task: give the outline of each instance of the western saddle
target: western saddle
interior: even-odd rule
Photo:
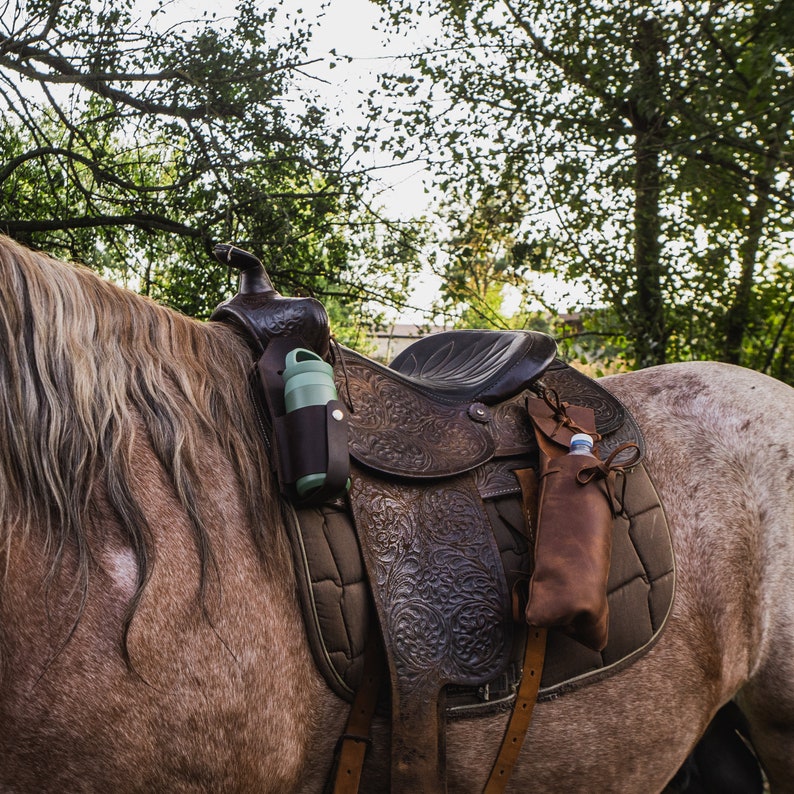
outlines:
[[[615,497],[610,485],[613,460],[632,466],[638,461],[639,432],[626,420],[623,407],[596,383],[588,382],[586,406],[570,407],[539,381],[547,371],[555,382],[573,376],[555,359],[556,345],[550,337],[533,331],[451,331],[420,338],[386,367],[330,342],[328,317],[321,303],[311,298],[284,298],[277,293],[258,259],[234,246],[221,244],[214,252],[219,261],[241,270],[239,294],[217,308],[211,319],[236,326],[258,359],[258,404],[264,417],[273,466],[284,496],[300,508],[342,500],[351,510],[382,641],[369,640],[362,685],[354,701],[336,773],[335,792],[356,791],[371,718],[377,703],[382,653],[389,671],[392,730],[392,791],[444,791],[444,688],[485,685],[506,669],[515,641],[514,626],[526,606],[529,570],[521,577],[524,589],[509,586],[482,494],[498,492],[505,477],[521,490],[529,546],[538,541],[538,445],[543,466],[563,454],[574,431],[592,433],[609,464],[592,465],[586,476],[597,481],[611,508]],[[521,746],[540,683],[547,625],[528,627],[523,675],[505,740],[485,791],[503,791]],[[332,363],[340,399],[290,412],[285,409],[283,371],[288,352],[303,347]],[[307,472],[326,472],[326,482],[308,500],[298,498],[294,483]],[[553,618],[573,634],[574,619]]]

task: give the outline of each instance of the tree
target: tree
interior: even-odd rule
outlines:
[[[542,267],[590,285],[598,330],[628,336],[630,357],[636,367],[665,362],[668,358],[715,357],[738,363],[752,360],[748,321],[763,307],[757,281],[782,232],[788,231],[794,203],[792,113],[794,102],[794,9],[790,3],[709,2],[700,6],[645,0],[631,4],[526,0],[404,0],[382,4],[389,24],[417,32],[432,19],[440,30],[430,46],[414,54],[410,73],[383,76],[385,92],[414,97],[411,111],[403,113],[390,145],[421,139],[438,174],[437,186],[447,201],[476,206],[480,197],[497,188],[516,243],[548,253]],[[373,99],[373,118],[384,109]]]
[[[532,279],[527,276],[548,253],[541,247],[531,248],[515,239],[511,233],[520,219],[510,215],[510,205],[497,190],[487,186],[473,207],[457,207],[449,212],[446,225],[450,236],[443,242],[447,252],[443,262],[440,299],[431,310],[444,318],[444,324],[468,328],[549,328],[548,319],[541,315],[541,307],[546,314],[554,311],[551,306],[543,306],[543,295],[533,288]]]
[[[231,289],[231,275],[209,256],[214,242],[231,240],[261,256],[279,289],[286,293],[322,292],[338,296],[340,321],[366,309],[372,296],[353,276],[363,256],[367,256],[383,302],[401,301],[405,274],[415,260],[409,241],[389,259],[372,254],[373,234],[356,235],[378,221],[359,201],[365,175],[346,172],[339,130],[331,126],[325,109],[307,87],[308,49],[313,24],[286,4],[272,6],[241,0],[230,17],[174,21],[175,5],[161,0],[144,14],[133,0],[21,0],[5,6],[0,26],[0,103],[4,109],[0,138],[0,230],[24,242],[89,264],[149,295],[196,316],[205,316]]]

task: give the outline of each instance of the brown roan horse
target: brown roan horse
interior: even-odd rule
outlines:
[[[101,280],[89,271],[34,254],[2,237],[0,244],[0,790],[12,792],[117,791],[320,791],[349,709],[316,672],[302,624],[280,505],[246,388],[251,354],[228,326],[191,320]],[[513,791],[653,792],[664,788],[721,705],[734,698],[749,720],[753,741],[775,792],[794,789],[794,390],[763,375],[723,365],[691,362],[612,377],[603,382],[633,411],[646,436],[648,469],[666,508],[677,564],[677,591],[668,624],[653,649],[614,676],[538,706],[510,786]],[[504,730],[505,714],[449,722],[447,740],[447,778],[450,791],[481,791]],[[388,723],[378,721],[362,784],[364,792],[388,788]]]

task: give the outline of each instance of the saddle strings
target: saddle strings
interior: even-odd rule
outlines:
[[[626,442],[615,448],[605,460],[581,470],[576,479],[583,485],[597,477],[605,480],[608,493],[614,515],[623,513],[623,504],[625,497],[626,479],[623,475],[620,497],[617,496],[616,487],[617,474],[625,475],[625,471],[638,463],[642,453],[637,442]],[[538,393],[553,413],[556,424],[552,437],[564,427],[574,432],[585,433],[592,436],[596,442],[602,440],[602,436],[578,425],[568,414],[567,409],[571,403],[562,401],[555,390],[540,383]],[[631,448],[635,452],[628,460],[616,462],[617,458]]]
[[[596,442],[601,440],[602,436],[578,425],[568,414],[567,409],[570,403],[561,400],[557,392],[552,388],[539,383],[538,393],[553,413],[553,417],[557,423],[551,435],[552,439],[564,426],[574,432],[585,433],[594,437]]]
[[[596,478],[604,479],[614,515],[620,515],[624,510],[623,506],[625,498],[626,481],[625,472],[640,461],[641,451],[637,443],[633,442],[626,442],[615,448],[609,455],[605,461],[600,461],[579,471],[576,478],[579,483],[584,485]],[[621,474],[622,484],[620,498],[617,497],[615,484],[617,479],[617,474]],[[634,454],[624,461],[615,462],[618,457],[627,450],[633,450]]]
[[[348,408],[352,415],[356,413],[350,389],[348,372],[347,372],[345,359],[342,347],[338,342],[335,337],[330,336],[330,345],[334,351],[333,360],[338,360],[341,365],[345,390],[347,397],[345,401]]]

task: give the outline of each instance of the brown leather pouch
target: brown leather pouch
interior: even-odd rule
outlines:
[[[534,556],[534,567],[529,586],[528,602],[525,612],[527,623],[533,626],[559,629],[598,652],[606,646],[608,623],[607,584],[611,551],[613,512],[612,488],[608,481],[616,476],[604,463],[594,457],[567,454],[572,435],[578,431],[596,435],[593,413],[589,409],[541,400],[530,399],[528,409],[540,448],[539,501]]]

